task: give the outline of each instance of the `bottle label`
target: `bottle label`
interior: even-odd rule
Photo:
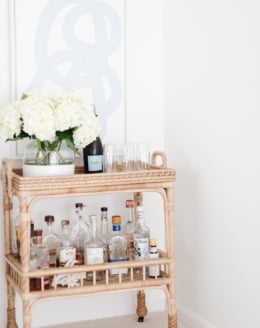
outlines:
[[[148,267],[148,272],[150,277],[158,277],[160,273],[160,269],[159,265],[152,265]],[[150,252],[150,254],[149,258],[151,259],[155,259],[159,258],[159,254],[158,252],[154,253]]]
[[[103,169],[103,155],[89,155],[88,158],[88,171],[91,172],[102,171]]]
[[[134,240],[134,246],[135,256],[135,260],[141,260],[148,259],[149,257],[149,238],[137,238],[135,239]]]
[[[74,247],[63,247],[65,248],[61,248],[59,254],[59,259],[60,265],[64,265],[69,261],[73,262],[76,258],[76,248]]]
[[[129,261],[129,258],[122,258],[118,259],[109,259],[109,262],[118,262]]]
[[[124,268],[116,268],[110,269],[110,273],[112,276],[115,275],[124,274],[128,274],[128,267]],[[122,258],[118,259],[109,259],[109,262],[118,262],[129,261],[129,258]]]
[[[115,231],[121,231],[121,225],[119,225],[113,224],[112,230]]]
[[[86,264],[93,264],[102,263],[104,262],[103,257],[103,247],[96,247],[92,248],[86,248]]]

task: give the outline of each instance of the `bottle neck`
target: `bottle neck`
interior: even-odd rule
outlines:
[[[62,226],[62,234],[65,235],[69,235],[69,227],[67,226]]]
[[[48,222],[46,225],[46,233],[52,233],[53,231],[53,224]]]
[[[107,216],[101,216],[101,234],[104,235],[108,233],[108,221]]]
[[[144,217],[137,217],[136,223],[142,225],[146,224],[145,223]]]
[[[92,238],[94,241],[97,237],[97,226],[96,222],[92,222]]]
[[[134,220],[134,207],[128,207],[128,222],[131,222],[131,224]]]
[[[76,209],[76,215],[78,220],[81,221],[83,220],[83,209],[79,207],[77,208]]]

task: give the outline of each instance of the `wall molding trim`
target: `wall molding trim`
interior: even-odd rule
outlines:
[[[178,320],[179,320],[185,325],[187,325],[187,327],[196,328],[218,328],[217,326],[204,319],[195,313],[191,311],[181,304],[178,303],[177,306],[177,312]]]

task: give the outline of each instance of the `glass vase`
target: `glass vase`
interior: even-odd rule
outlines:
[[[23,161],[23,176],[38,176],[69,175],[74,174],[75,167],[74,158],[74,151],[68,147],[66,141],[62,140],[54,151],[47,148],[43,149],[40,147],[40,143],[36,140],[32,140],[26,147],[24,152]]]

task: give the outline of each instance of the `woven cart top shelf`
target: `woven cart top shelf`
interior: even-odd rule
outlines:
[[[3,160],[3,176],[7,177],[7,181],[3,181],[9,186],[12,185],[13,190],[20,192],[39,194],[43,191],[53,193],[59,192],[63,193],[84,190],[94,191],[93,189],[100,191],[110,189],[110,188],[119,189],[125,186],[131,186],[146,185],[150,187],[155,184],[170,183],[175,181],[175,170],[173,169],[164,167],[165,163],[160,166],[153,165],[153,158],[159,153],[155,152],[152,157],[152,164],[150,169],[139,171],[129,171],[109,173],[85,174],[82,167],[76,167],[75,175],[58,176],[34,177],[23,177],[23,173],[21,168],[12,168],[12,161],[8,159]]]

